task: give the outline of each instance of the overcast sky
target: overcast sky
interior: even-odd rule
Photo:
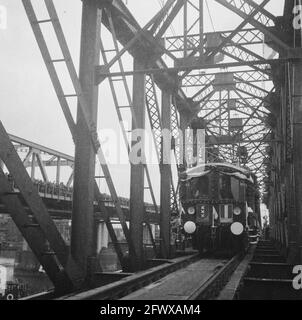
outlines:
[[[0,0],[0,6],[6,6],[8,15],[8,24],[6,30],[0,30],[0,118],[8,132],[66,153],[73,155],[74,149],[71,137],[38,47],[23,7],[21,0]],[[81,0],[55,0],[55,4],[76,66],[78,68],[79,47],[80,43],[81,11]],[[212,17],[213,25],[210,21],[209,13],[205,5],[205,30],[209,31],[218,30],[230,29],[236,27],[241,20],[212,0],[208,0],[209,9]],[[117,120],[110,92],[107,86],[100,85],[99,122],[101,127],[118,129]],[[142,25],[148,22],[159,9],[162,0],[127,0],[129,8]],[[129,180],[127,166],[115,167],[112,168],[115,180],[121,181],[118,185],[119,194],[127,195]],[[273,14],[281,14],[284,0],[273,0],[267,7]],[[176,19],[173,30],[178,30],[182,23],[181,19]],[[33,3],[41,3],[41,0],[33,0]]]

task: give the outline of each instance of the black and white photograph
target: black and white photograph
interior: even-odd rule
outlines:
[[[266,311],[275,310],[271,303],[278,300],[280,310],[284,299],[292,304],[302,299],[302,0],[0,0],[0,308],[14,309],[15,300],[35,313],[33,304],[43,306],[44,301],[94,301],[85,319],[153,317],[205,317],[219,312],[232,318],[240,304],[245,311],[256,310],[255,301],[268,303]],[[74,305],[75,316],[81,308],[82,302]]]

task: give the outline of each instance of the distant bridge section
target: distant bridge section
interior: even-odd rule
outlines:
[[[74,158],[66,154],[16,136],[11,134],[8,135],[13,143],[18,154],[25,153],[26,155],[23,160],[23,163],[26,168],[30,168],[30,175],[40,195],[47,207],[51,215],[55,219],[71,219],[72,210],[73,192],[72,182],[73,180],[73,174]],[[159,218],[153,205],[145,202],[145,215],[148,215],[149,221],[150,223],[155,224],[159,223]],[[102,194],[104,199],[104,204],[109,211],[112,219],[118,218],[114,205],[110,196],[106,194]],[[127,221],[130,219],[130,213],[129,209],[130,205],[130,201],[128,198],[120,197],[119,198]],[[66,167],[72,168],[72,172],[66,185],[61,180],[61,168]],[[50,182],[47,171],[49,167],[56,167],[56,182]],[[97,203],[95,203],[95,218],[100,221],[104,220],[103,213],[97,209]],[[7,213],[7,211],[2,203],[0,198],[0,213]],[[43,180],[37,179],[37,168],[39,168]],[[14,181],[11,180],[12,187],[14,192],[18,192],[18,188],[14,185]]]

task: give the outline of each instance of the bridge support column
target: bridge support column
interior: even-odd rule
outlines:
[[[61,173],[60,175],[61,172],[61,166],[60,161],[61,163],[61,159],[59,156],[57,159],[56,174],[56,183],[59,184],[60,182]]]
[[[288,263],[294,264],[297,254],[297,235],[298,233],[296,220],[295,203],[294,187],[293,176],[294,178],[293,171],[293,163],[287,163],[286,170],[286,179],[287,207],[288,213],[287,211],[288,217],[287,221],[288,243]]]
[[[94,237],[94,207],[93,209],[94,193],[95,159],[95,155],[90,137],[87,131],[84,118],[80,107],[78,107],[77,116],[77,132],[75,144],[74,190],[74,197],[72,219],[71,252],[72,255],[82,268],[88,280],[93,268],[91,264],[96,253]],[[97,0],[83,1],[82,16],[80,71],[79,77],[88,107],[87,111],[90,117],[91,123],[95,123],[97,118],[98,102],[98,87],[95,83],[95,66],[99,65],[100,50],[99,49],[101,18]]]
[[[130,259],[132,271],[140,270],[142,267],[144,262],[143,241],[143,233],[144,211],[145,211],[144,204],[144,167],[142,155],[144,154],[145,136],[144,138],[145,120],[145,74],[141,73],[136,73],[133,77],[133,110],[136,119],[136,123],[132,122],[132,129],[136,131],[132,131],[132,149],[130,153],[131,170],[130,189],[130,236],[134,246],[133,251],[130,247]],[[138,60],[134,59],[134,72],[145,68]]]
[[[170,247],[171,223],[170,225],[171,217],[171,195],[170,191],[171,183],[171,101],[172,97],[170,91],[162,90],[162,127],[163,131],[162,148],[161,156],[160,173],[160,236],[161,240],[160,245],[160,252],[162,258],[169,258],[170,254]]]
[[[293,153],[294,179],[295,201],[295,215],[297,226],[296,230],[297,234],[298,263],[302,263],[302,196],[301,198],[302,192],[302,146],[301,142],[302,136],[302,66],[301,62],[293,62],[293,79],[292,83],[293,87],[292,90],[293,94],[292,96],[293,118]]]
[[[31,158],[32,158],[31,169],[31,179],[33,180],[35,179],[35,175],[36,161],[36,156],[35,152],[33,152]]]

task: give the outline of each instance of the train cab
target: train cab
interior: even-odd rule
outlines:
[[[194,247],[201,252],[207,251],[216,252],[228,252],[230,255],[237,251],[241,250],[246,246],[248,238],[247,233],[248,226],[247,213],[248,204],[247,201],[247,193],[248,185],[252,185],[254,181],[249,171],[240,167],[228,164],[220,163],[211,163],[192,168],[186,171],[181,178],[180,195],[183,209],[182,220],[184,232],[192,237]]]

